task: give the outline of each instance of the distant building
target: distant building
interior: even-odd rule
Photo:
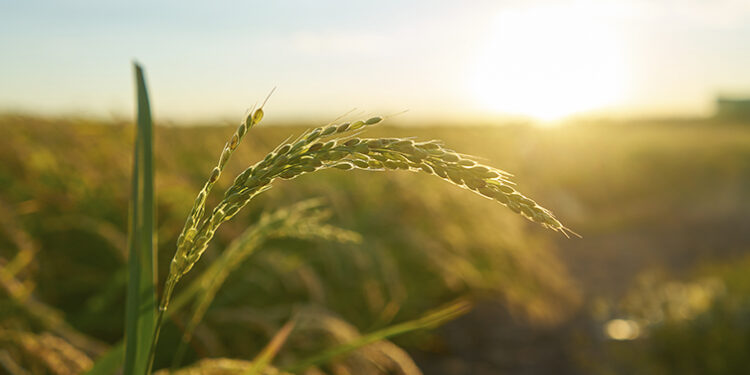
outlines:
[[[741,99],[735,98],[718,97],[716,101],[716,117],[721,119],[736,120],[746,120],[750,121],[750,99],[745,98]]]

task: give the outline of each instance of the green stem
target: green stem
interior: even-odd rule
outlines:
[[[165,284],[165,289],[159,307],[153,335],[148,358],[146,375],[150,375],[151,374],[160,332],[163,321],[163,319],[176,284],[179,278],[169,278]]]

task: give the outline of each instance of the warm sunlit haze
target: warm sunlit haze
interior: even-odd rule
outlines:
[[[541,120],[558,120],[564,116],[621,105],[626,98],[627,83],[632,67],[628,62],[628,47],[625,43],[625,31],[617,12],[626,10],[622,7],[607,7],[592,3],[588,5],[569,3],[565,4],[541,4],[515,7],[497,12],[483,41],[474,66],[471,84],[472,92],[484,110],[524,115]]]
[[[55,114],[131,117],[128,73],[131,59],[149,66],[159,119],[194,122],[236,118],[274,87],[279,87],[272,102],[277,120],[326,120],[357,107],[363,113],[408,113],[399,118],[404,122],[436,121],[454,123],[522,117],[545,121],[558,120],[570,115],[625,116],[706,116],[713,111],[712,101],[717,94],[745,95],[750,84],[750,55],[746,46],[750,36],[750,2],[736,0],[675,2],[634,0],[572,1],[385,1],[374,3],[327,1],[274,2],[226,2],[222,4],[185,4],[171,1],[118,3],[80,0],[71,2],[37,1],[0,3],[0,111]]]
[[[0,0],[0,374],[25,375],[704,375],[750,374],[750,0],[260,0],[66,0]]]

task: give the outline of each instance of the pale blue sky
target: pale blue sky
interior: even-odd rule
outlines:
[[[237,118],[276,85],[278,89],[269,105],[269,119],[329,119],[356,107],[364,113],[393,113],[408,109],[404,121],[436,118],[454,120],[509,114],[519,114],[552,119],[576,113],[646,114],[705,114],[711,111],[711,101],[716,92],[750,94],[750,0],[450,1],[262,1],[131,1],[127,2],[0,0],[0,111],[38,112],[46,115],[67,114],[131,116],[133,102],[130,61],[136,58],[147,70],[156,118],[193,121]]]

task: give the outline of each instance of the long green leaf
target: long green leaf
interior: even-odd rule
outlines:
[[[124,357],[123,356],[125,349],[124,342],[121,341],[116,344],[96,361],[92,369],[87,372],[86,375],[112,375],[122,366]],[[202,277],[195,281],[188,287],[183,290],[173,301],[170,305],[170,309],[166,312],[166,316],[170,316],[182,310],[195,297],[197,293],[201,291],[201,283],[206,277]]]
[[[126,344],[124,370],[124,374],[145,374],[148,366],[148,360],[155,323],[156,311],[155,282],[156,274],[155,270],[154,199],[153,152],[152,124],[148,96],[142,68],[138,64],[134,64],[137,90],[137,131],[135,149],[128,242],[129,250],[129,275],[126,306]]]
[[[292,320],[288,321],[274,336],[261,352],[253,359],[252,364],[244,373],[244,375],[260,375],[268,366],[284,344],[293,330],[296,324],[296,319],[292,317]]]
[[[341,344],[320,353],[304,359],[284,369],[284,371],[295,373],[300,373],[310,367],[329,362],[360,348],[381,340],[413,331],[417,330],[434,328],[467,313],[471,309],[472,305],[468,300],[459,299],[443,307],[428,313],[419,318],[402,323],[393,325],[359,337],[349,342]]]

